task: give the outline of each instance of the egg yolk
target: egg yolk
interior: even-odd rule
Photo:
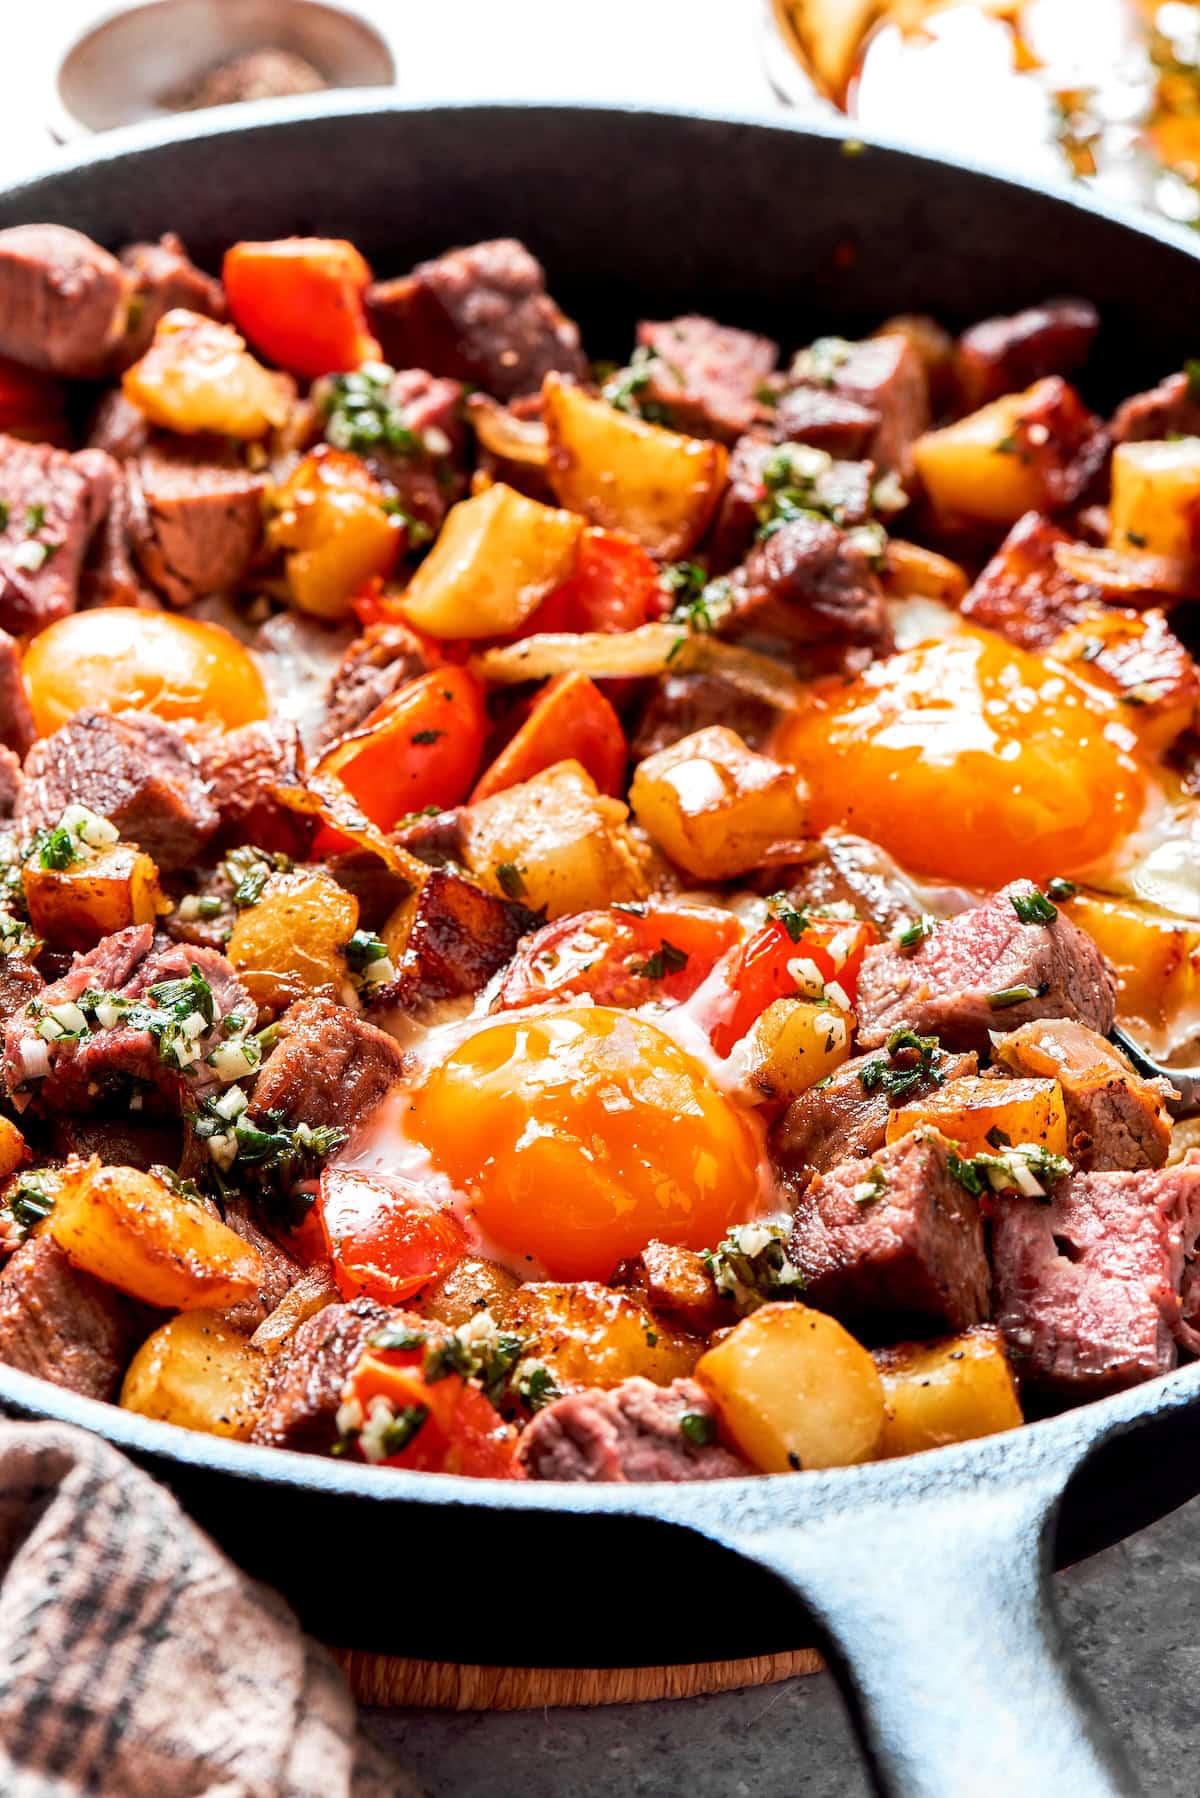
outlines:
[[[249,651],[225,628],[207,621],[132,608],[108,607],[75,613],[53,623],[32,639],[22,662],[38,734],[50,734],[84,705],[106,710],[143,709],[164,720],[198,720],[229,728],[268,717],[269,707],[263,680]]]
[[[694,1061],[654,1024],[605,1007],[564,1007],[544,1014],[499,1020],[470,1037],[431,1073],[413,1097],[408,1128],[458,1190],[468,1195],[479,1228],[505,1251],[539,1260],[553,1279],[607,1279],[621,1259],[638,1253],[652,1237],[698,1249],[716,1244],[731,1225],[752,1215],[758,1192],[758,1150],[752,1128]]]
[[[814,828],[844,827],[880,845],[913,872],[979,886],[995,886],[1022,875],[1037,879],[1078,872],[1107,856],[1136,828],[1147,796],[1146,777],[1131,752],[1135,742],[1114,699],[1074,681],[1065,669],[987,632],[969,629],[880,660],[851,682],[822,682],[804,711],[781,726],[775,751],[794,764],[810,785]]]

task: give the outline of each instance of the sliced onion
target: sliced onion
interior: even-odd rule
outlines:
[[[430,873],[429,865],[395,842],[366,816],[344,783],[334,775],[310,772],[301,780],[275,784],[271,794],[288,809],[302,815],[313,816],[350,839],[359,847],[378,856],[390,870],[408,880],[413,890],[419,889]]]
[[[1071,578],[1101,588],[1106,598],[1115,598],[1131,605],[1149,605],[1200,596],[1200,568],[1188,559],[1164,556],[1141,551],[1126,552],[1080,543],[1055,544],[1053,554],[1057,567]]]
[[[593,678],[644,678],[670,672],[707,672],[720,675],[740,690],[782,710],[796,710],[804,701],[805,685],[791,669],[765,655],[705,633],[690,632],[680,624],[662,622],[619,633],[538,633],[513,644],[483,652],[470,662],[471,669],[487,684],[502,686],[543,679],[562,673],[581,672]]]
[[[499,458],[515,463],[544,468],[549,463],[549,445],[546,425],[539,419],[519,419],[507,408],[488,395],[476,392],[467,399],[467,410],[477,435],[484,448]]]

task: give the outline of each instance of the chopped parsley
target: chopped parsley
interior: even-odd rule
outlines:
[[[1040,892],[1009,895],[1013,909],[1021,923],[1027,925],[1049,925],[1057,919],[1058,913],[1053,903]]]
[[[7,531],[10,517],[10,508],[8,502],[0,500],[0,532]]]
[[[54,1170],[46,1168],[29,1169],[18,1175],[8,1189],[4,1208],[17,1227],[23,1241],[53,1212],[62,1177]]]
[[[830,388],[834,385],[837,375],[852,355],[856,346],[852,341],[836,336],[826,336],[817,339],[806,349],[798,353],[793,363],[792,374],[797,381],[815,386]]]
[[[388,947],[384,941],[367,930],[359,928],[345,945],[343,952],[349,967],[355,973],[363,974],[375,964],[390,957]]]
[[[646,402],[641,397],[656,379],[661,368],[670,366],[663,363],[657,353],[647,346],[641,345],[634,349],[628,366],[613,373],[601,388],[602,397],[615,409],[640,416],[650,422],[666,423],[668,415],[666,409],[654,401]]]
[[[662,570],[661,577],[662,585],[674,601],[674,613],[681,616],[686,615],[689,607],[701,598],[708,578],[707,572],[701,563],[680,561],[671,564]]]
[[[795,905],[786,892],[779,891],[771,895],[767,901],[768,915],[775,921],[782,925],[793,945],[799,942],[808,925],[808,914],[806,909]]]
[[[855,1204],[861,1207],[867,1207],[877,1202],[887,1189],[888,1183],[886,1171],[877,1164],[871,1166],[861,1181],[854,1186],[852,1196]]]
[[[788,1223],[770,1221],[733,1226],[715,1250],[704,1250],[703,1259],[721,1296],[731,1299],[739,1312],[744,1315],[769,1302],[799,1298],[805,1287],[804,1277],[787,1255],[786,1243],[790,1228]]]
[[[982,1152],[967,1159],[952,1152],[948,1158],[949,1173],[969,1192],[978,1198],[986,1192],[1016,1192],[1024,1196],[1043,1199],[1048,1197],[1045,1183],[1056,1181],[1070,1174],[1073,1168],[1067,1159],[1048,1150],[1044,1145],[1025,1143],[1000,1150],[992,1154]]]
[[[866,1093],[882,1092],[889,1100],[905,1096],[918,1086],[927,1083],[940,1085],[944,1077],[936,1064],[942,1053],[937,1036],[921,1036],[908,1027],[900,1027],[889,1035],[885,1044],[885,1055],[869,1061],[859,1071],[860,1084]]]
[[[433,744],[446,734],[445,730],[430,728],[417,731],[411,735],[410,741],[413,745],[424,746]]]
[[[991,1010],[1003,1010],[1041,997],[1046,990],[1045,984],[1036,988],[1027,984],[1020,984],[990,993],[986,997],[987,1004]]]
[[[680,1431],[689,1444],[696,1447],[703,1447],[712,1444],[716,1438],[716,1425],[714,1417],[709,1413],[694,1411],[687,1411],[680,1417]]]
[[[514,1384],[514,1388],[530,1409],[535,1412],[556,1400],[561,1394],[549,1369],[540,1363],[524,1363],[523,1369],[518,1369]]]
[[[46,870],[64,870],[72,866],[81,857],[77,841],[67,827],[61,823],[52,829],[39,831],[35,836],[33,853],[36,853],[40,866]]]
[[[324,391],[326,441],[337,448],[358,453],[381,450],[402,456],[417,456],[424,446],[409,424],[403,409],[391,401],[390,392],[395,370],[384,364],[367,364],[358,370],[331,376]]]
[[[367,1342],[369,1347],[387,1351],[406,1351],[424,1346],[428,1339],[425,1333],[403,1324],[388,1323],[368,1337]]]
[[[1046,894],[1050,900],[1062,903],[1074,897],[1078,890],[1076,883],[1064,877],[1052,877],[1046,884]]]
[[[521,866],[511,862],[501,862],[496,869],[496,877],[503,893],[511,900],[518,900],[524,897],[527,890]]]
[[[905,952],[913,951],[934,932],[938,923],[938,919],[929,914],[921,914],[896,933],[894,939],[896,947]]]
[[[1187,397],[1193,401],[1200,401],[1200,359],[1190,358],[1184,362],[1184,371],[1187,381]]]
[[[688,954],[666,939],[661,939],[659,948],[643,962],[633,964],[632,971],[636,976],[657,981],[685,969],[689,959]]]
[[[381,1458],[388,1458],[399,1454],[410,1444],[425,1423],[429,1415],[429,1408],[421,1403],[402,1407],[378,1434],[378,1446],[381,1451]]]
[[[261,899],[266,883],[274,872],[287,873],[293,865],[289,857],[279,853],[271,853],[244,844],[229,852],[224,859],[223,866],[226,875],[233,887],[233,903],[239,910],[252,908]]]

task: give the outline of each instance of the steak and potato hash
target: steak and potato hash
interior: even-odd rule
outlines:
[[[1166,1372],[1200,1349],[1200,1156],[1168,1114],[1169,1084],[1140,1077],[1110,1039],[1118,1019],[1162,1057],[1185,1056],[1200,1024],[1199,677],[1187,643],[1190,603],[1200,595],[1200,371],[1190,366],[1101,418],[1084,398],[1096,313],[1064,298],[951,335],[929,317],[892,317],[871,336],[784,346],[699,314],[641,323],[622,363],[591,361],[528,249],[509,239],[468,246],[379,281],[352,244],[308,238],[232,245],[218,281],[172,237],[111,253],[58,225],[0,233],[0,1362],[185,1428],[383,1465],[513,1479],[674,1480],[837,1466],[975,1437]]]

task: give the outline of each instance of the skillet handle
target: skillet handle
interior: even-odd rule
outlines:
[[[1053,1526],[1060,1489],[1020,1482],[1011,1487],[905,1494],[780,1526],[763,1515],[744,1533],[732,1515],[719,1533],[727,1544],[777,1575],[800,1597],[821,1631],[878,1792],[892,1798],[1124,1798],[1141,1790],[1094,1703],[1063,1639],[1050,1581]]]

